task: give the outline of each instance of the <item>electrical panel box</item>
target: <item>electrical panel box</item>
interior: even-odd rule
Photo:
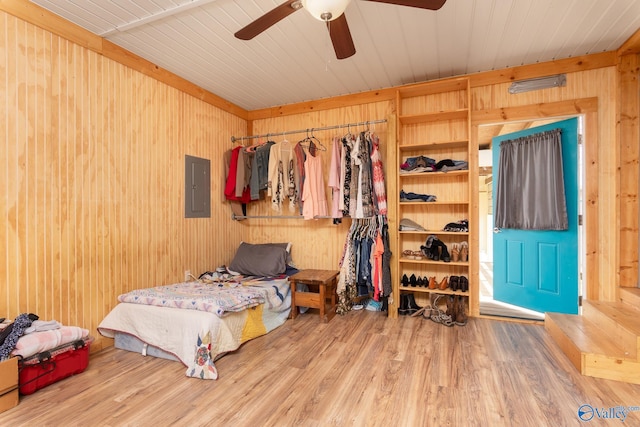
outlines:
[[[185,154],[185,218],[209,218],[211,214],[210,199],[211,201],[210,186],[211,175],[210,172],[210,160],[191,156]]]

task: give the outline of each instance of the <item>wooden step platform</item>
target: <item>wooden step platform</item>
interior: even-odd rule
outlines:
[[[620,300],[624,303],[636,308],[640,309],[640,288],[620,288]]]
[[[620,302],[616,303],[592,302],[588,301],[584,303],[582,315],[569,315],[554,313],[546,313],[545,328],[578,370],[584,375],[640,384],[640,310],[630,304]]]

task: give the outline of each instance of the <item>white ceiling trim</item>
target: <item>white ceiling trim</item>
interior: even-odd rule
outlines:
[[[127,23],[115,27],[98,35],[106,38],[116,33],[125,32],[166,18],[171,17],[197,7],[203,6],[218,0],[193,0],[189,2],[180,4],[173,8],[165,9],[161,11]]]

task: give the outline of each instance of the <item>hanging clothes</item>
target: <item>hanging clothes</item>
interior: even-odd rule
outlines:
[[[338,200],[338,209],[342,211],[342,215],[354,218],[366,218],[378,215],[387,215],[387,207],[383,162],[379,148],[379,139],[376,134],[368,132],[361,132],[356,136],[349,134],[341,139],[340,166],[340,194]]]
[[[237,166],[236,171],[235,194],[236,197],[239,198],[243,197],[243,194],[248,190],[250,195],[249,183],[250,185],[251,169],[251,164],[253,157],[253,153],[249,153],[244,149],[238,150]]]
[[[299,208],[299,214],[302,215],[303,213],[303,206],[302,195],[304,190],[305,174],[305,170],[304,165],[306,157],[305,151],[299,141],[294,147],[295,167],[296,174],[295,175],[296,180],[295,183],[296,187],[295,200]]]
[[[371,143],[371,159],[372,177],[375,211],[377,215],[387,215],[387,206],[386,193],[383,164],[379,148],[379,139],[377,135],[372,132],[369,136]]]
[[[229,172],[226,180],[224,193],[227,200],[236,201],[243,203],[249,203],[251,200],[250,191],[248,186],[245,186],[239,197],[236,192],[237,186],[238,172],[238,168],[243,166],[239,166],[238,157],[239,159],[239,154],[243,147],[239,146],[232,149],[229,168]],[[242,169],[241,177],[244,177],[244,170]]]
[[[268,141],[265,143],[257,146],[253,148],[253,153],[251,166],[250,189],[251,200],[258,200],[260,197],[260,191],[267,190],[269,178],[268,171],[271,146],[276,143],[272,141]],[[248,151],[251,148],[247,148]]]
[[[267,192],[271,199],[271,205],[272,209],[278,212],[282,212],[282,205],[287,199],[289,202],[289,210],[293,212],[295,209],[295,173],[293,147],[287,139],[280,142],[273,144],[270,149],[268,173],[269,179]]]
[[[341,171],[341,190],[342,210],[344,216],[350,216],[351,194],[351,188],[353,173],[352,169],[353,165],[351,152],[355,142],[352,135],[348,134],[342,138],[343,150],[342,162]]]
[[[359,219],[353,219],[352,224],[346,238],[342,257],[340,263],[340,276],[337,289],[338,295],[338,313],[344,313],[350,310],[355,299],[370,296],[378,302],[387,297],[392,293],[391,284],[390,258],[391,254],[389,246],[387,219],[383,215],[369,218]]]
[[[305,152],[306,156],[305,163],[305,180],[302,197],[303,207],[303,215],[304,219],[312,219],[316,217],[328,215],[326,195],[323,175],[322,170],[322,159],[318,151],[313,148]]]
[[[361,132],[357,138],[357,154],[354,158],[354,162],[358,165],[358,182],[356,198],[356,205],[355,218],[367,218],[375,215],[373,199],[372,165],[371,160],[371,141],[369,132]]]
[[[331,216],[334,220],[334,224],[338,220],[342,218],[342,212],[340,208],[341,186],[340,182],[341,180],[341,170],[342,166],[341,163],[342,144],[339,138],[335,137],[332,142],[331,162],[330,167],[328,185],[331,189]]]

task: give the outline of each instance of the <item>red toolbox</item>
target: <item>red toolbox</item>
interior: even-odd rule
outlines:
[[[37,354],[19,361],[19,393],[25,395],[31,394],[40,389],[65,378],[83,372],[88,365],[90,344],[94,340],[91,336],[66,344],[60,346],[48,351],[41,352]]]

